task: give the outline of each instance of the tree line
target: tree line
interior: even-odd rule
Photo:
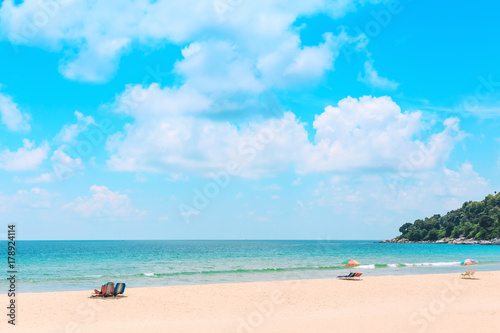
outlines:
[[[440,239],[445,237],[454,238],[464,237],[479,240],[491,240],[489,239],[500,237],[500,193],[486,196],[484,200],[477,202],[469,201],[464,203],[461,208],[449,212],[443,216],[437,214],[429,218],[419,219],[411,223],[405,223],[398,230],[402,233],[398,238],[405,238],[411,241],[431,241]]]

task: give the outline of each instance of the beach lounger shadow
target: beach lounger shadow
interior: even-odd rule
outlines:
[[[361,281],[362,279],[360,278],[363,273],[357,272],[351,272],[350,274],[342,276],[337,276],[338,279],[346,280],[357,281]]]

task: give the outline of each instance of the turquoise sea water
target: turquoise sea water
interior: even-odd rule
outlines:
[[[474,267],[479,271],[500,270],[500,246],[429,244],[383,244],[372,241],[18,241],[16,258],[18,274],[17,286],[18,292],[36,292],[93,289],[108,281],[126,283],[128,287],[138,287],[240,282],[325,278],[331,278],[350,271],[339,263],[350,258],[358,260],[362,265],[355,270],[364,272],[364,276],[387,275],[426,274],[460,272],[466,270],[458,264],[463,259],[470,258],[478,260],[480,264]],[[7,278],[7,242],[0,242],[0,248],[4,248],[3,273]],[[1,278],[0,292],[5,294],[8,289],[6,279]]]

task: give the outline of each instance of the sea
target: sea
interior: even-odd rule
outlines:
[[[462,272],[466,269],[458,264],[469,257],[480,262],[474,267],[479,271],[500,270],[500,246],[435,244],[403,244],[381,243],[377,241],[291,240],[160,240],[138,241],[127,240],[123,241],[16,241],[15,267],[17,293],[99,289],[106,282],[124,282],[129,287],[148,287],[230,283],[264,281],[335,278],[352,270],[340,264],[347,259],[356,259],[361,265],[355,269],[367,276],[433,274]],[[7,242],[1,241],[0,246],[5,254],[0,267],[0,293],[4,294],[8,292]]]

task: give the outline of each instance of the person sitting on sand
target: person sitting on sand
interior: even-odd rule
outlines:
[[[102,295],[102,288],[106,285],[104,285],[102,286],[100,291],[96,289],[94,289],[94,294]],[[112,284],[114,287],[114,283],[113,282],[109,282],[106,284]]]

